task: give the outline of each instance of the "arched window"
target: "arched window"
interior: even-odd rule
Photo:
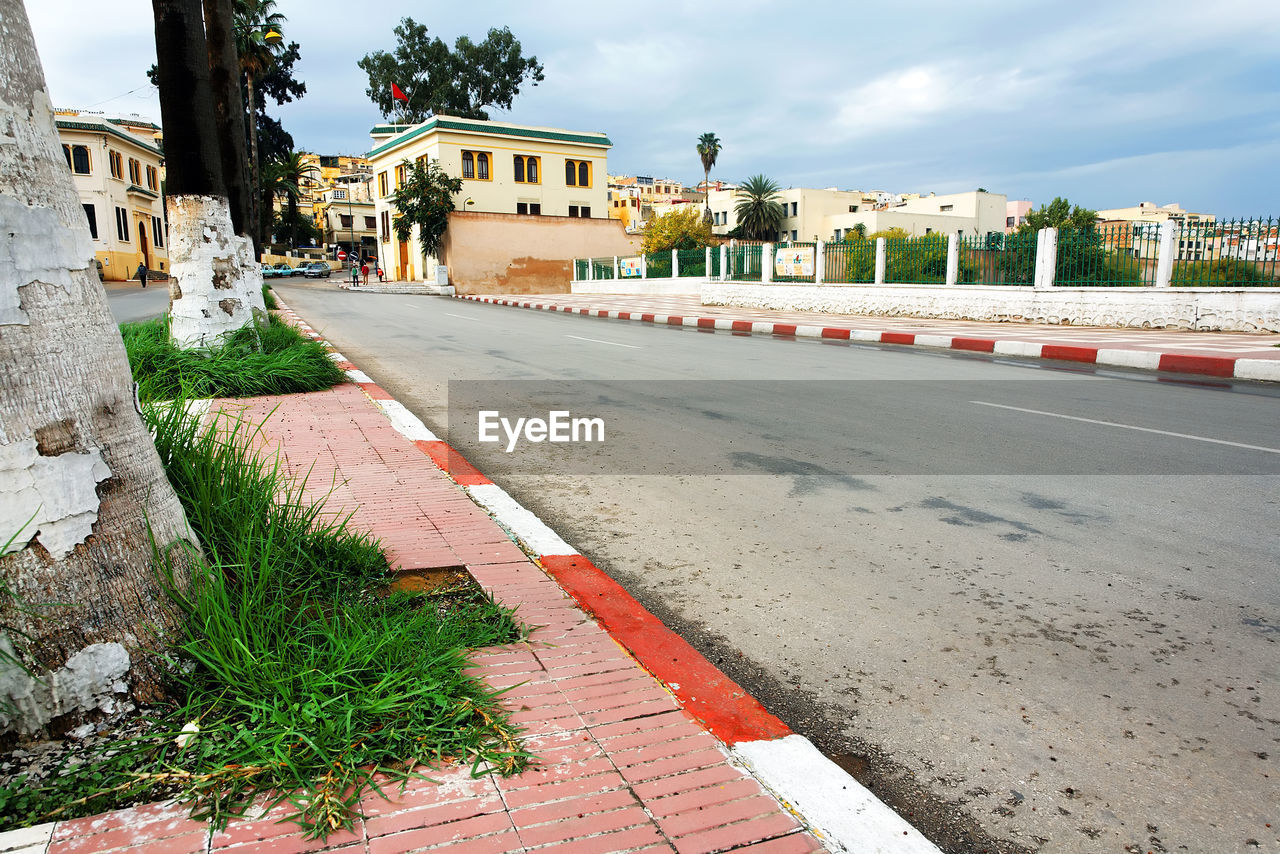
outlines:
[[[518,155],[514,155],[514,181],[519,182],[525,182],[525,157]]]
[[[578,163],[578,187],[586,187],[590,186],[589,164],[585,160]]]
[[[566,174],[566,186],[575,186],[576,171],[574,161],[566,160],[565,166]]]
[[[472,153],[465,150],[462,154],[462,177],[465,179],[471,179],[475,177],[474,160]]]
[[[534,157],[529,157],[527,160],[527,179],[528,183],[538,183],[538,158]]]
[[[80,145],[71,146],[63,145],[64,151],[69,166],[75,174],[79,174],[86,175],[90,174],[90,155],[87,147]]]
[[[489,169],[489,157],[487,153],[482,152],[477,155],[478,174],[478,178],[482,180],[489,180],[490,176]]]

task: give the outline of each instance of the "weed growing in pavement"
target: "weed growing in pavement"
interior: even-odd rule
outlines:
[[[291,803],[293,819],[320,839],[350,823],[356,803],[382,773],[393,783],[409,780],[415,765],[458,760],[511,775],[530,761],[492,690],[464,674],[469,649],[519,640],[524,633],[512,615],[475,586],[438,595],[390,592],[388,563],[375,539],[349,528],[349,520],[304,497],[304,485],[287,479],[278,457],[251,450],[257,430],[225,414],[208,430],[181,404],[146,409],[162,461],[204,551],[190,551],[190,585],[179,590],[168,554],[155,553],[173,595],[186,615],[185,634],[171,650],[174,705],[161,711],[137,736],[109,743],[41,787],[26,786],[21,778],[0,789],[0,820],[10,827],[99,812],[120,804],[174,795],[193,801],[193,815],[221,824],[244,811],[256,795],[270,792],[269,804]]]
[[[265,282],[262,286],[262,293],[266,309],[270,311],[277,310],[278,308],[278,304],[270,287]]]
[[[170,399],[182,396],[189,398],[234,397],[304,392],[325,389],[343,381],[346,375],[329,357],[323,344],[309,339],[275,315],[267,327],[256,329],[246,327],[234,333],[221,346],[204,349],[182,350],[171,344],[167,317],[145,322],[124,324],[120,327],[133,374],[143,401]]]

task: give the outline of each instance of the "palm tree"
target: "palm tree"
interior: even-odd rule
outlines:
[[[235,27],[240,65],[247,87],[247,116],[250,143],[251,197],[256,201],[261,198],[257,126],[257,108],[254,82],[271,68],[280,49],[278,44],[271,44],[265,39],[269,31],[278,31],[286,19],[284,15],[276,10],[276,0],[235,0]],[[263,229],[260,208],[250,217],[255,238],[261,240]]]
[[[736,193],[737,203],[735,207],[735,213],[739,229],[745,238],[760,240],[770,240],[775,238],[780,224],[784,217],[784,209],[778,197],[781,186],[762,174],[757,174],[745,180]]]
[[[704,215],[704,221],[710,222],[712,217],[709,205],[709,171],[715,165],[721,146],[719,139],[711,131],[701,135],[698,142],[697,150],[704,168],[704,189],[706,196]]]
[[[313,177],[317,171],[315,167],[303,161],[304,152],[292,151],[268,162],[263,169],[263,187],[264,203],[278,196],[284,196],[287,206],[287,214],[290,227],[290,246],[296,250],[298,242],[297,226],[298,222],[298,203],[307,179]]]

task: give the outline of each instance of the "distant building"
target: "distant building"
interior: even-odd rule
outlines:
[[[1031,211],[1033,206],[1031,200],[1008,200],[1006,204],[1006,212],[1005,233],[1011,233],[1017,230],[1026,220],[1027,214]]]
[[[1137,258],[1155,259],[1157,255],[1158,239],[1156,229],[1160,223],[1171,222],[1181,226],[1178,242],[1178,259],[1197,261],[1218,258],[1221,242],[1209,227],[1216,219],[1213,215],[1187,211],[1176,203],[1161,205],[1144,201],[1133,207],[1100,210],[1096,212],[1096,218],[1108,246],[1122,248]]]
[[[390,198],[404,181],[406,162],[439,162],[446,172],[463,180],[463,189],[454,197],[458,212],[608,220],[607,154],[612,145],[606,134],[442,116],[436,116],[416,125],[377,125],[371,131],[374,148],[367,154],[374,177],[374,200],[378,241],[385,266],[397,279],[433,279],[438,259],[424,258],[416,236],[409,242],[398,242],[391,227],[394,209]],[[582,253],[567,251],[566,259]]]
[[[164,208],[164,160],[158,141],[160,127],[137,117],[112,117],[73,110],[56,110],[56,125],[67,163],[86,215],[97,261],[101,264],[104,280],[123,281],[131,278],[140,262],[151,270],[168,273],[167,230]]]

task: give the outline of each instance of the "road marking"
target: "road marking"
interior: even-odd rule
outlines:
[[[1241,443],[1201,436],[1094,419],[980,401],[970,401],[971,404],[1075,421],[1138,431],[1217,444],[1269,453],[1280,454],[1280,449]]]
[[[447,315],[453,317],[470,321],[475,322],[483,322],[477,318],[468,317],[451,313],[446,312]]]
[[[643,347],[636,345],[632,345],[609,341],[572,335],[566,335],[566,337],[578,340],[610,345],[634,349],[642,349]]]

